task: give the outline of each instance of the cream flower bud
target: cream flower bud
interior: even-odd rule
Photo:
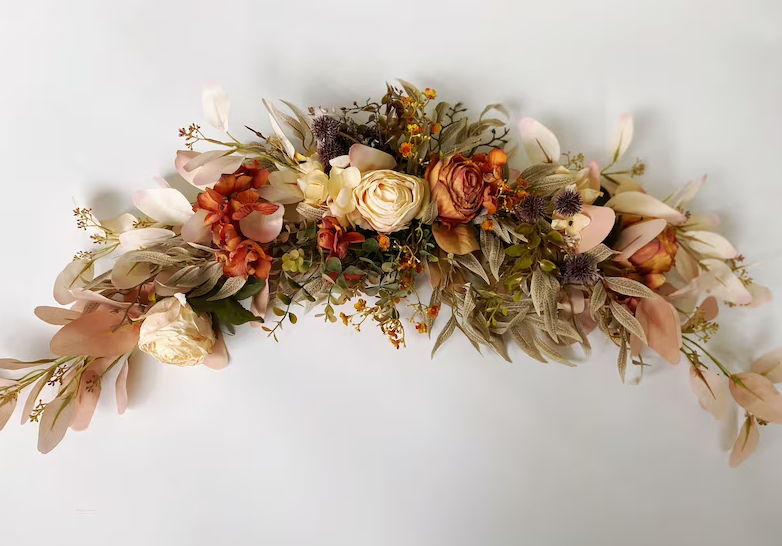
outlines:
[[[406,228],[415,217],[427,207],[429,200],[429,184],[422,179],[391,170],[378,170],[365,173],[353,193],[356,200],[356,210],[371,228],[381,233],[392,233]]]
[[[173,297],[164,298],[149,309],[141,326],[138,346],[143,351],[151,355],[162,363],[183,366],[201,364],[211,351],[216,339],[209,315],[200,315],[187,304],[183,295],[177,294]]]

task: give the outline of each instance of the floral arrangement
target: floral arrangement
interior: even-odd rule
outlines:
[[[169,185],[136,192],[132,201],[139,213],[101,221],[86,207],[74,210],[79,228],[88,231],[96,249],[78,253],[56,278],[53,297],[63,307],[38,307],[34,313],[44,321],[60,327],[51,340],[52,357],[32,362],[0,359],[0,368],[18,377],[0,379],[0,429],[7,422],[24,390],[22,420],[39,422],[38,450],[46,454],[71,430],[88,427],[108,372],[115,368],[118,413],[126,410],[128,370],[144,352],[165,364],[222,368],[229,362],[224,337],[246,322],[277,341],[284,326],[296,324],[300,315],[318,307],[321,320],[355,328],[374,323],[397,349],[405,344],[407,323],[420,333],[431,336],[436,319],[451,310],[435,341],[432,354],[457,330],[478,350],[487,349],[509,360],[506,342],[512,341],[534,360],[572,365],[576,345],[588,356],[590,331],[599,330],[618,347],[617,369],[623,382],[630,367],[637,382],[654,354],[671,363],[688,362],[692,388],[701,406],[719,420],[727,415],[731,399],[747,412],[729,461],[736,467],[756,449],[761,424],[782,423],[782,397],[773,384],[782,382],[782,349],[752,361],[748,371],[734,372],[704,348],[715,331],[719,305],[757,307],[770,299],[769,290],[752,282],[743,258],[726,239],[716,233],[717,218],[690,212],[690,202],[706,178],[691,183],[662,201],[645,192],[639,181],[646,168],[643,162],[620,166],[633,137],[633,119],[623,114],[611,138],[606,166],[562,150],[556,136],[539,122],[525,117],[518,126],[529,166],[520,171],[508,167],[517,146],[510,143],[506,110],[499,104],[489,105],[471,122],[462,103],[436,102],[436,91],[401,82],[401,86],[388,85],[383,99],[336,109],[309,108],[306,112],[285,101],[287,113],[264,101],[273,130],[269,135],[247,127],[253,139],[245,144],[228,132],[229,100],[221,87],[206,88],[203,95],[204,119],[223,136],[214,136],[195,123],[179,131],[187,149],[176,152],[175,169],[199,191],[193,203]]]

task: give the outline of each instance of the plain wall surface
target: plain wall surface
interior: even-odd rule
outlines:
[[[688,368],[653,360],[640,386],[621,385],[616,370],[616,349],[595,334],[593,358],[575,368],[534,362],[512,348],[513,364],[476,352],[456,334],[431,361],[430,341],[408,328],[408,347],[396,352],[374,327],[359,333],[309,317],[283,331],[279,345],[248,326],[228,341],[233,363],[224,371],[173,368],[147,361],[132,379],[131,408],[117,417],[110,380],[89,430],[70,433],[47,457],[36,452],[36,425],[20,426],[18,411],[0,435],[0,539],[4,544],[81,546],[258,544],[290,546],[723,545],[773,546],[782,543],[782,426],[762,427],[759,451],[736,471],[722,447],[736,436],[738,414],[727,427],[700,409],[688,386]],[[646,188],[659,197],[708,172],[709,181],[693,204],[697,210],[721,215],[723,232],[750,261],[765,260],[752,274],[781,295],[782,5],[777,1],[583,0],[538,1],[315,1],[282,2],[1,0],[0,5],[0,158],[2,167],[0,357],[43,358],[54,329],[32,316],[35,305],[54,305],[50,290],[57,272],[89,241],[75,227],[72,198],[106,218],[131,209],[131,191],[154,185],[148,176],[172,174],[178,127],[201,121],[201,85],[219,81],[233,98],[229,124],[237,138],[251,139],[242,125],[269,129],[260,98],[289,100],[303,106],[338,106],[382,95],[385,81],[401,77],[478,111],[487,103],[504,102],[511,111],[514,138],[519,117],[534,116],[557,133],[563,148],[606,162],[605,143],[621,111],[635,114],[636,138],[626,157],[647,160]],[[724,309],[713,348],[736,371],[781,342],[782,304],[777,301],[758,310]]]

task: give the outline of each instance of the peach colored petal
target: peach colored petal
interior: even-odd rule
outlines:
[[[53,293],[54,298],[60,305],[67,305],[75,301],[71,291],[76,288],[80,288],[95,278],[93,265],[86,260],[75,260],[68,264],[58,276],[55,281]]]
[[[716,298],[709,296],[699,305],[699,309],[703,312],[703,318],[707,321],[711,321],[715,319],[718,315],[719,311],[719,304]]]
[[[615,214],[612,209],[605,207],[590,205],[584,205],[582,212],[591,219],[590,224],[581,231],[581,240],[576,249],[576,253],[583,253],[588,251],[602,243],[612,230],[614,226],[615,218]]]
[[[257,317],[264,318],[266,314],[269,300],[269,282],[264,282],[263,288],[252,297],[251,310]],[[258,323],[251,323],[254,325]]]
[[[649,347],[673,365],[679,363],[681,356],[680,350],[682,342],[680,318],[676,309],[668,302],[661,298],[648,298],[639,301],[635,315],[643,328]]]
[[[653,219],[633,224],[620,232],[616,242],[611,246],[620,253],[612,258],[617,261],[621,261],[629,259],[638,250],[653,240],[665,229],[667,222],[661,219]]]
[[[281,231],[283,226],[283,217],[286,209],[281,205],[277,205],[277,211],[272,214],[265,214],[261,212],[255,211],[243,218],[239,222],[239,226],[245,237],[263,243],[268,243],[277,238]]]
[[[126,411],[128,404],[128,400],[127,383],[129,370],[130,360],[134,358],[135,353],[134,351],[122,364],[122,366],[116,380],[115,387],[115,396],[118,414],[121,415]]]
[[[729,408],[729,397],[728,380],[726,377],[708,369],[701,369],[691,366],[690,371],[690,385],[702,408],[710,413],[718,420],[724,419],[727,416]]]
[[[51,340],[50,348],[53,353],[59,356],[79,356],[86,355],[98,357],[118,356],[128,352],[135,347],[138,342],[140,323],[118,325],[123,318],[123,313],[114,313],[110,311],[99,310],[81,317],[62,327]]]
[[[614,209],[616,212],[652,218],[660,218],[665,220],[674,225],[682,224],[687,221],[687,216],[683,213],[674,209],[648,194],[635,191],[627,191],[616,195],[609,200],[605,206]]]
[[[45,454],[55,448],[63,438],[74,417],[76,409],[76,393],[71,389],[62,393],[52,401],[46,405],[39,422],[38,451]]]
[[[475,251],[480,248],[474,229],[471,225],[465,224],[460,224],[449,229],[441,224],[437,223],[432,225],[432,233],[438,245],[443,251],[459,255],[464,255]]]
[[[773,383],[782,383],[782,347],[768,353],[756,360],[751,365],[750,370],[767,378]]]
[[[754,416],[748,416],[741,428],[732,450],[730,458],[730,466],[734,468],[740,465],[756,450],[759,440],[759,431],[757,422]]]
[[[101,384],[99,378],[113,361],[111,358],[101,358],[92,362],[87,369],[82,375],[78,391],[75,402],[76,406],[73,419],[69,427],[75,431],[81,431],[86,430],[90,423],[100,397],[101,391]]]
[[[396,160],[388,153],[360,144],[353,144],[349,150],[350,165],[357,168],[363,173],[370,171],[388,169],[393,169],[396,165]]]
[[[207,367],[216,370],[224,369],[228,365],[229,361],[228,353],[223,334],[219,330],[216,333],[216,339],[211,352],[202,363]]]
[[[28,393],[25,403],[22,410],[21,423],[23,426],[29,419],[31,413],[37,404],[39,395],[48,382],[51,377],[52,373],[45,373],[33,386]]]
[[[189,218],[182,227],[181,236],[186,242],[201,243],[208,242],[211,238],[211,231],[210,226],[205,225],[205,219],[209,212],[209,211],[200,208],[193,216]]]
[[[782,396],[768,377],[752,372],[746,372],[733,375],[730,384],[730,391],[735,401],[750,413],[763,420],[782,424]]]
[[[688,251],[681,247],[679,247],[674,259],[674,263],[677,270],[684,280],[689,282],[696,278],[700,273],[700,267],[697,261]]]
[[[64,325],[78,318],[82,315],[81,312],[63,308],[44,306],[35,307],[34,314],[41,320],[49,324],[58,325]]]
[[[91,302],[98,303],[104,306],[112,308],[125,308],[130,307],[131,303],[127,302],[116,301],[96,292],[80,289],[75,289],[71,292],[78,302]]]

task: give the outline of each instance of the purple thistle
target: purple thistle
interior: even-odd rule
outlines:
[[[565,189],[555,198],[554,210],[559,214],[566,217],[571,217],[581,212],[583,204],[583,200],[579,192],[573,189]]]
[[[599,272],[596,261],[587,254],[577,254],[567,257],[562,267],[562,278],[565,282],[581,284],[591,284],[599,278]]]
[[[311,128],[313,135],[318,142],[318,143],[332,141],[336,139],[340,130],[340,121],[326,114],[315,117],[312,121]]]
[[[519,218],[525,222],[530,223],[534,223],[545,218],[548,212],[548,206],[547,202],[543,197],[533,194],[529,194],[522,199],[518,204],[516,208],[516,213]]]

